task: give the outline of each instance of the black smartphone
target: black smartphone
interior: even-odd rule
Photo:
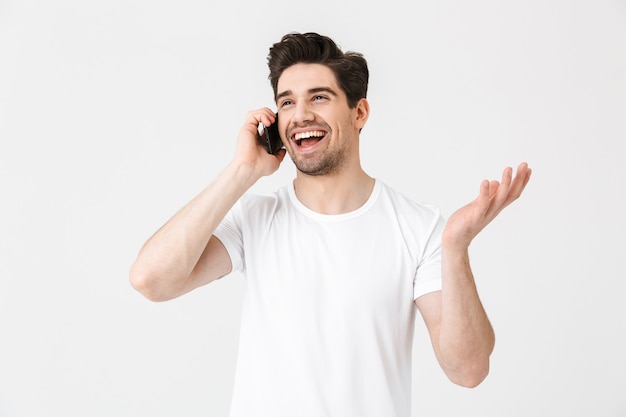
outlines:
[[[283,148],[283,144],[279,134],[278,125],[278,114],[276,114],[276,118],[274,122],[269,126],[263,126],[263,132],[262,139],[268,153],[272,154],[276,154],[279,150]]]

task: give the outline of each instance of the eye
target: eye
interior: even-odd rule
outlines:
[[[292,103],[292,101],[290,100],[283,100],[280,104],[280,106],[281,108],[287,106],[291,105]]]
[[[321,95],[317,95],[313,97],[313,101],[318,101],[325,100],[326,98],[325,96]]]

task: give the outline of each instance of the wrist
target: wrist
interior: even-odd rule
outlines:
[[[442,251],[448,255],[467,257],[469,252],[469,243],[467,244],[462,243],[458,242],[442,242]]]
[[[239,161],[235,159],[226,167],[225,171],[230,180],[247,188],[248,188],[258,181],[263,175],[255,164],[248,163]]]
[[[442,235],[442,239],[441,243],[443,248],[449,251],[467,252],[471,242],[471,238],[463,233],[452,233],[446,228]]]

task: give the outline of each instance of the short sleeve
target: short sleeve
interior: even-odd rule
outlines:
[[[441,237],[445,222],[438,209],[437,214],[429,227],[425,241],[424,249],[415,275],[413,289],[413,298],[416,299],[421,296],[432,292],[441,290],[442,286],[441,271]]]
[[[239,200],[228,213],[213,233],[222,243],[226,249],[230,257],[232,265],[232,271],[244,272],[243,234],[242,233],[242,212],[241,203]]]

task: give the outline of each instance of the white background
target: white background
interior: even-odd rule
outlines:
[[[89,416],[227,416],[236,355],[243,277],[235,275],[167,303],[150,303],[129,287],[127,272],[141,245],[155,230],[215,177],[232,156],[237,133],[247,110],[273,105],[265,61],[269,46],[289,31],[316,31],[333,37],[344,49],[363,52],[370,63],[371,118],[362,135],[362,157],[365,170],[414,199],[440,206],[446,215],[475,197],[482,178],[499,178],[503,168],[527,160],[535,172],[526,192],[476,239],[470,251],[479,290],[498,337],[489,378],[474,391],[451,385],[437,366],[421,321],[417,322],[414,350],[414,416],[626,416],[625,188],[626,92],[626,1],[537,0],[510,2],[491,0],[390,1],[332,0],[309,2],[94,0],[0,0],[0,416],[84,417]],[[252,191],[266,193],[294,177],[293,165],[288,160],[274,176],[261,180]]]

